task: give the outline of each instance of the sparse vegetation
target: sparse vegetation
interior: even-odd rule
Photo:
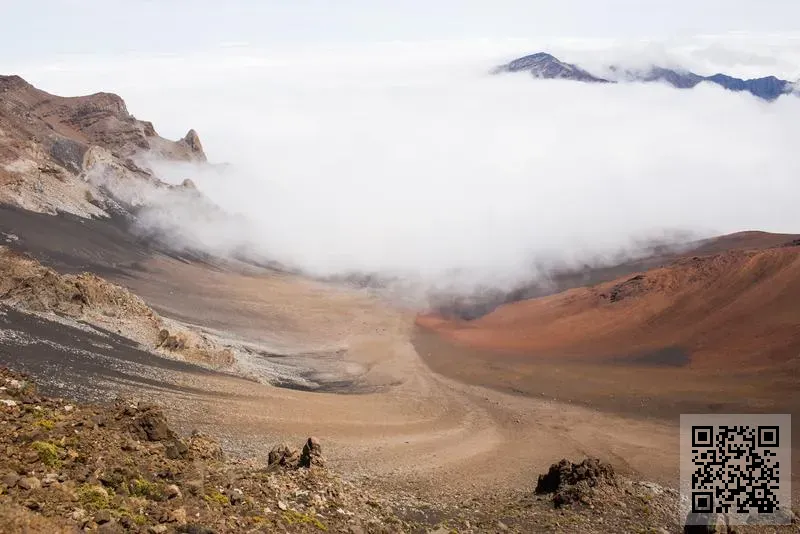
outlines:
[[[134,480],[130,484],[130,495],[135,496],[142,497],[153,500],[160,501],[165,499],[164,489],[162,484],[150,482],[140,477]]]
[[[126,510],[120,510],[119,514],[121,518],[127,518],[131,520],[135,524],[139,526],[146,525],[148,521],[147,515],[136,513],[132,513]]]
[[[83,484],[78,490],[77,494],[82,505],[91,510],[104,510],[109,508],[111,501],[109,491],[102,486],[90,484]]]
[[[215,504],[223,506],[230,506],[230,501],[228,497],[217,490],[213,489],[204,496],[205,501],[210,504]]]
[[[294,510],[288,510],[282,513],[282,518],[287,525],[302,525],[306,524],[311,525],[322,531],[327,531],[328,529],[318,518],[311,514],[299,512]]]
[[[40,419],[34,423],[35,425],[44,430],[45,430],[49,431],[53,429],[55,425],[54,421],[50,419]]]
[[[60,448],[54,444],[42,441],[36,441],[31,444],[31,446],[37,453],[40,461],[45,465],[49,467],[58,467],[61,465],[61,461],[59,457]]]

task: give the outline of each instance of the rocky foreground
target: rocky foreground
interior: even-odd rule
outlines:
[[[515,497],[491,496],[458,503],[434,503],[392,490],[390,480],[365,485],[354,483],[326,468],[322,445],[317,438],[309,438],[301,450],[284,444],[265,444],[264,455],[246,462],[227,459],[218,444],[203,435],[180,436],[171,430],[159,407],[133,403],[121,399],[109,406],[72,404],[65,400],[42,397],[28,378],[2,368],[0,377],[0,524],[3,532],[75,532],[79,531],[160,533],[165,532],[205,533],[224,532],[439,532],[643,532],[678,532],[675,491],[653,484],[636,482],[617,476],[611,466],[590,458],[576,465],[564,459]],[[728,532],[722,524],[709,532]]]

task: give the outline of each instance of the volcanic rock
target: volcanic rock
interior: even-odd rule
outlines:
[[[269,453],[268,458],[269,465],[278,465],[291,468],[297,467],[301,459],[300,454],[298,450],[285,444],[279,444],[272,448]]]
[[[535,492],[537,494],[553,494],[553,503],[557,508],[571,503],[587,501],[592,489],[600,484],[615,484],[615,474],[612,466],[603,462],[596,458],[587,458],[577,464],[564,459],[557,463],[551,465],[547,473],[539,476]]]
[[[28,490],[32,490],[41,488],[41,483],[39,479],[35,477],[25,477],[18,480],[17,484],[21,489]]]
[[[220,461],[224,460],[224,455],[221,446],[215,441],[200,432],[194,431],[191,436],[188,443],[189,451],[194,458],[205,460],[213,460]]]
[[[314,437],[309,437],[303,449],[299,465],[302,467],[309,468],[313,466],[324,466],[324,458],[322,454],[322,447],[318,438]]]
[[[150,441],[163,441],[175,438],[175,434],[168,426],[164,415],[160,408],[150,405],[139,406],[140,413],[133,422],[134,431],[143,439]]]

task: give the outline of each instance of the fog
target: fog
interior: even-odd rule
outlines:
[[[209,168],[153,162],[162,179],[175,183],[190,177],[206,197],[237,218],[221,221],[193,203],[164,202],[145,214],[144,223],[179,242],[225,254],[243,250],[325,277],[357,272],[410,277],[430,286],[510,286],[536,275],[543,265],[602,261],[621,252],[636,256],[647,239],[676,235],[706,236],[750,229],[784,232],[800,232],[800,128],[800,98],[788,96],[771,103],[706,84],[684,91],[656,84],[589,85],[566,81],[537,81],[524,74],[495,76],[486,74],[493,65],[533,51],[548,50],[568,61],[636,66],[655,61],[671,66],[679,64],[703,74],[800,76],[797,40],[775,36],[746,39],[735,37],[659,43],[492,41],[409,43],[266,50],[236,47],[187,56],[76,57],[19,69],[30,81],[53,93],[74,94],[106,90],[121,93],[136,117],[153,121],[160,134],[177,139],[191,127],[198,131],[210,161],[229,165]]]

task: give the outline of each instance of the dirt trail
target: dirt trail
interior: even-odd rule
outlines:
[[[339,471],[420,491],[458,499],[465,495],[530,487],[537,475],[560,457],[578,458],[590,453],[609,460],[623,471],[670,485],[677,479],[677,429],[661,422],[629,418],[564,404],[511,395],[456,382],[431,372],[412,346],[413,314],[393,307],[365,293],[335,288],[286,275],[236,274],[160,258],[124,282],[163,313],[257,342],[286,354],[338,349],[340,353],[327,370],[333,383],[349,382],[358,394],[310,393],[215,375],[175,374],[175,382],[208,393],[192,394],[166,388],[157,395],[184,429],[198,428],[219,437],[229,448],[245,454],[262,454],[276,441],[301,439],[312,434],[323,437],[330,458]],[[268,358],[255,351],[249,359],[276,363],[291,356]]]

